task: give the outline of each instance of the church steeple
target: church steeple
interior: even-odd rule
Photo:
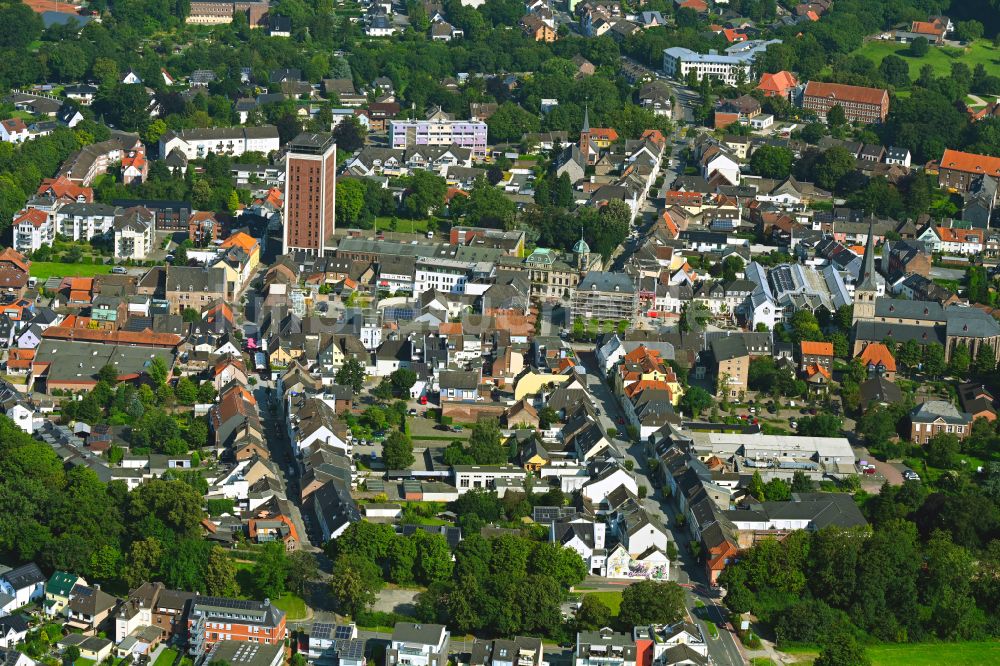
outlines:
[[[862,265],[858,283],[855,289],[854,296],[852,323],[859,321],[870,321],[874,319],[875,313],[875,303],[878,293],[878,286],[875,268],[874,234],[873,223],[873,218],[870,222],[864,255],[862,261]]]
[[[582,130],[581,129],[581,133],[588,133],[588,135],[590,131],[589,116],[589,105],[585,103],[585,111]]]
[[[857,286],[857,290],[866,290],[877,291],[877,285],[875,275],[873,228],[873,220],[871,220],[869,228],[860,276],[861,280]]]

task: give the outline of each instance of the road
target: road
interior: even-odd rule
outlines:
[[[312,552],[319,551],[318,534],[314,534],[303,518],[300,499],[299,472],[283,422],[280,400],[269,381],[257,385],[254,393],[265,434],[265,438],[272,461],[278,465],[282,473],[285,493],[291,509],[291,517],[300,536],[306,535],[308,542],[303,539],[302,548]]]
[[[707,579],[703,568],[691,554],[688,533],[670,518],[673,512],[658,484],[653,485],[645,466],[647,457],[644,444],[637,442],[630,442],[620,437],[616,439],[627,459],[634,463],[633,472],[639,485],[649,487],[649,492],[642,505],[670,529],[672,538],[678,547],[679,561],[671,564],[671,578],[688,587],[687,604],[691,616],[702,629],[708,643],[709,654],[716,666],[741,666],[746,663],[734,632],[726,628],[729,623],[728,612],[715,598],[707,593]],[[603,427],[623,431],[624,414],[618,401],[599,368],[596,355],[590,346],[573,346],[587,371],[585,377],[587,388],[598,403],[599,417]],[[718,638],[712,639],[708,629],[707,622],[713,622],[718,628]],[[601,586],[601,581],[588,579],[587,586]],[[611,590],[620,583],[603,581]]]

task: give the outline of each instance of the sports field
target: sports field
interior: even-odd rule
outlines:
[[[897,54],[909,64],[910,78],[915,80],[924,64],[930,64],[937,76],[949,74],[953,62],[964,62],[972,71],[977,64],[982,63],[989,74],[1000,76],[1000,48],[994,47],[989,40],[977,40],[966,48],[940,47],[930,47],[927,54],[919,59],[907,55],[909,45],[888,41],[874,40],[865,44],[855,52],[867,57],[877,65],[889,54]]]

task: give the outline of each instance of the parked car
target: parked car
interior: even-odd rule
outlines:
[[[117,266],[113,267],[111,272],[114,274],[118,274],[120,275],[127,274],[127,269],[124,267],[120,266]]]

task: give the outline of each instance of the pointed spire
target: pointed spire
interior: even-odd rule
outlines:
[[[868,233],[861,272],[861,280],[855,291],[877,291],[877,286],[875,280],[875,275],[873,229],[874,219],[870,220]]]
[[[585,111],[583,124],[582,133],[590,133],[589,114],[589,105],[585,103]]]

